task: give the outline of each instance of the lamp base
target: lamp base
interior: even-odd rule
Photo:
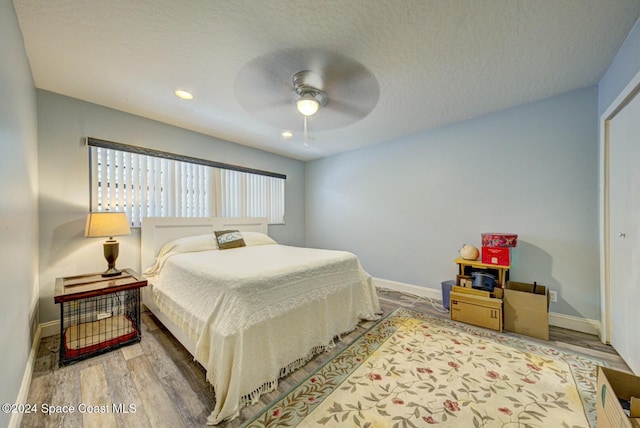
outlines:
[[[112,277],[117,276],[122,274],[122,271],[119,270],[114,268],[110,268],[101,275],[103,277]]]
[[[102,277],[109,277],[121,275],[122,272],[118,269],[115,268],[115,262],[118,256],[119,252],[119,243],[115,239],[111,238],[103,244],[104,255],[106,260],[108,264],[108,268],[102,275]]]

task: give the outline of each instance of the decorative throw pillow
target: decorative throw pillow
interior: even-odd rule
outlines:
[[[222,231],[214,231],[216,238],[218,242],[218,246],[220,250],[242,247],[246,246],[245,242],[241,233],[237,230],[224,230]]]

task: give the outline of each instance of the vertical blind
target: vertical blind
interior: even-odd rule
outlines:
[[[267,217],[270,223],[284,223],[284,180],[276,178],[230,170],[220,170],[220,177],[220,217]]]
[[[284,224],[284,179],[218,168],[200,164],[93,146],[90,149],[91,183],[91,202],[93,211],[125,211],[133,227],[140,226],[143,217],[205,217],[212,216],[235,217],[267,217],[269,224]]]

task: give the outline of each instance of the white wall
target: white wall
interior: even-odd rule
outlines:
[[[21,34],[11,0],[0,0],[0,101],[0,203],[0,268],[3,274],[0,303],[0,341],[2,348],[0,355],[0,403],[15,403],[19,393],[33,339],[31,326],[37,322],[37,235],[37,150],[36,93],[27,59]],[[8,426],[11,414],[0,413],[0,426]]]
[[[597,127],[597,91],[591,87],[485,116],[407,138],[306,163],[306,239],[309,246],[350,250],[356,253],[369,273],[380,278],[439,289],[442,281],[455,278],[456,267],[453,261],[463,242],[479,246],[481,232],[513,232],[519,235],[518,257],[510,278],[548,285],[559,293],[559,303],[552,304],[551,311],[591,319],[599,319]]]
[[[270,226],[269,233],[281,244],[304,245],[304,163],[214,138],[179,128],[46,91],[38,90],[39,173],[40,179],[40,314],[42,322],[57,320],[60,312],[52,300],[56,277],[102,271],[107,267],[102,252],[102,239],[83,238],[84,224],[89,207],[88,148],[82,144],[87,136],[196,157],[286,174],[286,225]],[[140,269],[139,229],[134,229],[132,236],[119,237],[120,253],[116,266]]]

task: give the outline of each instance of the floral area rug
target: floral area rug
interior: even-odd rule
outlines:
[[[404,308],[398,308],[357,339],[339,354],[243,426],[250,427],[338,427],[412,427],[432,425],[456,427],[595,427],[597,367],[605,364],[591,358],[544,346],[534,342],[444,319],[436,318]]]

